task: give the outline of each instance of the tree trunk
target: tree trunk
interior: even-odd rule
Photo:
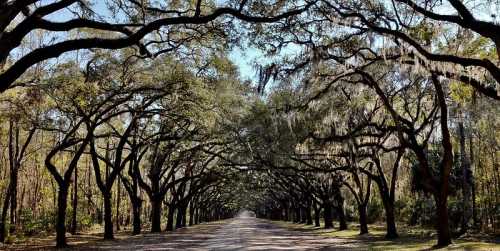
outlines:
[[[437,246],[440,247],[448,246],[451,242],[451,235],[449,227],[448,209],[447,204],[447,195],[437,194],[439,195],[435,195],[435,198],[437,210],[437,227],[436,225],[438,236],[438,241]]]
[[[72,217],[71,229],[70,231],[72,235],[75,235],[77,230],[77,214],[78,196],[78,192],[77,194],[78,188],[77,190],[78,184],[78,174],[77,176],[78,171],[75,167],[74,174],[73,194],[72,208],[73,206]]]
[[[397,230],[395,220],[394,209],[394,205],[393,203],[389,203],[385,206],[386,218],[386,236],[384,236],[388,239],[392,239],[400,237],[399,236],[397,232]]]
[[[313,221],[311,211],[311,206],[308,206],[310,207],[305,208],[306,212],[306,221],[307,219],[306,225],[312,225],[313,223]]]
[[[285,218],[284,220],[286,221],[290,221],[289,212],[289,207],[287,206],[285,206],[284,211],[284,218]]]
[[[200,223],[200,215],[198,207],[196,207],[195,210],[194,224],[196,225]]]
[[[472,172],[474,165],[474,159],[473,142],[473,138],[471,135],[469,138],[469,155],[471,174],[472,182],[471,186],[472,198],[472,212],[473,224],[476,228],[479,224],[477,216],[476,199],[476,185],[474,173],[472,173]]]
[[[9,184],[4,200],[2,212],[0,222],[0,242],[4,243],[6,237],[7,231],[6,227],[7,213],[9,209],[9,205],[11,197],[10,195],[11,191],[11,188],[12,184]]]
[[[448,111],[444,91],[436,75],[432,75],[433,85],[434,83],[437,98],[439,103],[441,116],[440,117],[440,123],[442,138],[441,142],[443,150],[443,156],[441,161],[440,170],[439,188],[434,195],[436,202],[438,220],[437,223],[438,241],[437,246],[448,246],[451,242],[451,237],[449,225],[447,201],[449,190],[449,181],[450,175],[453,165],[453,149],[451,141],[451,138],[448,126]]]
[[[300,207],[296,207],[295,210],[294,219],[294,223],[299,223],[301,218],[300,217]]]
[[[324,206],[324,219],[325,223],[324,224],[324,228],[327,229],[333,228],[332,208],[332,205],[329,203],[325,203]]]
[[[65,187],[59,187],[58,196],[57,202],[58,202],[57,218],[55,227],[56,229],[56,248],[63,248],[68,246],[66,240],[65,233],[66,235],[66,228],[65,224],[66,214],[67,204],[68,188],[67,186]]]
[[[139,199],[134,199],[132,203],[133,217],[133,228],[132,235],[137,235],[141,233],[141,213],[142,201]]]
[[[340,231],[349,229],[348,228],[347,223],[343,206],[343,201],[342,204],[337,208],[337,212],[339,219],[339,229]]]
[[[301,207],[300,210],[301,220],[300,218],[300,223],[305,224],[307,221],[307,214],[306,210],[307,211],[306,207]]]
[[[181,226],[184,227],[188,226],[187,225],[186,222],[187,224],[187,205],[184,205],[182,208],[182,222]]]
[[[162,204],[161,200],[155,199],[151,201],[151,226],[152,224],[151,231],[153,233],[157,233],[161,232],[161,218]]]
[[[359,219],[360,229],[360,235],[368,233],[367,218],[366,208],[367,206],[366,204],[362,204],[358,206]]]
[[[316,206],[314,206],[314,222],[316,227],[320,227],[320,214],[321,208]]]
[[[17,218],[17,197],[18,177],[18,170],[16,166],[14,172],[13,170],[13,175],[11,175],[12,188],[11,193],[10,220],[10,226],[9,231],[12,235],[16,230]]]
[[[116,205],[116,213],[115,218],[116,230],[119,231],[120,229],[120,213],[121,195],[121,189],[120,180],[118,180],[117,184],[117,188]]]
[[[182,228],[183,214],[183,208],[182,210],[183,206],[181,205],[179,205],[177,209],[176,222],[175,226],[177,230],[178,229]]]
[[[193,211],[195,211],[194,206],[194,201],[192,201],[190,202],[189,211],[189,226],[192,226],[194,223],[194,216],[195,212]]]
[[[9,231],[11,234],[15,232],[16,228],[17,221],[17,213],[16,215],[17,207],[17,198],[18,176],[18,171],[20,166],[20,162],[18,162],[19,146],[19,127],[14,124],[15,123],[11,118],[9,129],[9,147],[10,169],[11,173],[10,178],[11,186],[10,197],[11,195],[10,204],[10,226]]]
[[[166,231],[173,231],[174,229],[174,223],[175,207],[172,205],[170,205],[168,210],[167,217],[167,222]]]
[[[111,191],[110,191],[103,194],[104,206],[104,239],[107,240],[112,239],[114,238],[113,234],[113,230],[112,209],[112,200]]]

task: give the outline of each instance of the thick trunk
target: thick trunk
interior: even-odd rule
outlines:
[[[182,228],[182,223],[184,214],[183,211],[183,207],[184,206],[180,205],[179,206],[177,209],[176,222],[175,227],[176,225],[176,229],[178,229]]]
[[[173,231],[174,229],[174,223],[175,207],[172,205],[170,205],[168,211],[167,216],[167,220],[166,231]]]
[[[399,236],[397,232],[396,223],[395,224],[394,206],[393,204],[386,206],[386,224],[387,230],[385,238],[390,239],[398,238]]]
[[[107,239],[112,239],[114,238],[113,233],[112,209],[112,207],[111,193],[110,192],[103,195],[104,205],[104,239],[109,240]]]
[[[57,198],[58,205],[57,214],[56,227],[55,225],[56,231],[56,247],[59,248],[67,247],[68,246],[66,240],[65,233],[66,235],[66,227],[65,223],[66,215],[67,204],[68,188],[66,187],[60,187],[58,193],[58,200]]]
[[[360,235],[368,233],[367,219],[366,206],[367,208],[366,204],[364,205],[359,205],[358,208],[359,217],[360,231]]]
[[[381,196],[385,212],[386,224],[386,234],[385,238],[390,239],[394,239],[399,237],[396,226],[395,219],[394,202],[390,197],[388,193],[384,193],[381,191]],[[380,188],[378,189],[381,190]]]
[[[152,233],[156,233],[161,232],[161,218],[162,204],[161,200],[157,199],[151,201],[151,231]]]
[[[327,229],[333,228],[332,208],[332,205],[329,203],[325,203],[324,206],[324,219],[325,223],[324,224],[324,228]]]
[[[192,200],[189,207],[189,221],[188,225],[191,226],[194,224],[194,203]]]
[[[142,201],[139,199],[135,199],[132,204],[133,216],[133,226],[132,235],[136,235],[141,233],[141,217],[140,212],[141,214]]]
[[[181,226],[184,227],[188,226],[187,225],[187,205],[184,205],[182,208],[182,222]]]
[[[451,235],[449,227],[448,209],[447,204],[447,196],[441,194],[435,195],[435,199],[437,208],[437,225],[436,225],[438,236],[438,241],[437,246],[442,247],[447,246],[452,243],[451,242]]]

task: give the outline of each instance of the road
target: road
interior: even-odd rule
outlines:
[[[84,245],[76,249],[95,250],[189,250],[193,251],[210,250],[219,250],[223,251],[236,250],[342,250],[351,250],[356,247],[356,243],[338,239],[319,236],[300,231],[294,231],[285,229],[278,226],[269,221],[255,218],[250,216],[249,212],[244,212],[235,218],[226,221],[222,224],[203,224],[193,228],[183,229],[172,233],[152,234],[148,234],[140,237],[110,242],[98,242],[91,245]]]

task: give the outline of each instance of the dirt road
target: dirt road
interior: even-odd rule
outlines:
[[[71,250],[145,250],[189,250],[193,251],[210,250],[221,250],[225,251],[232,250],[336,250],[357,249],[358,245],[354,240],[339,239],[319,236],[308,232],[288,230],[278,226],[267,220],[258,219],[250,216],[249,212],[242,212],[238,217],[218,223],[207,223],[171,232],[166,232],[158,234],[147,234],[131,237],[124,237],[111,241],[96,240],[87,242],[81,241],[82,236],[73,238],[69,241],[72,245]],[[19,247],[14,250],[51,250],[54,244],[47,244],[47,246],[40,246],[36,247],[30,246]]]
[[[321,237],[303,232],[289,230],[276,226],[272,222],[251,217],[247,212],[244,212],[237,217],[226,221],[222,224],[204,224],[190,229],[186,229],[170,233],[166,233],[155,235],[147,235],[137,238],[106,243],[99,242],[92,246],[81,247],[85,249],[102,250],[189,250],[193,251],[210,250],[337,250],[356,247],[356,243],[346,243],[346,240],[342,240],[331,238]]]

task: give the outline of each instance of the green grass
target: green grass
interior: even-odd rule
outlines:
[[[400,238],[391,240],[385,239],[385,226],[378,224],[369,225],[369,233],[364,235],[359,235],[359,225],[355,224],[349,224],[349,229],[341,231],[335,229],[325,229],[303,224],[296,224],[289,222],[275,221],[276,224],[285,228],[297,231],[304,231],[322,236],[326,236],[334,238],[353,240],[367,247],[368,250],[431,250],[436,243],[435,230],[416,227],[399,226],[398,231]],[[484,235],[470,237],[465,237],[453,240],[453,245],[438,250],[500,250],[500,238],[495,239]]]

